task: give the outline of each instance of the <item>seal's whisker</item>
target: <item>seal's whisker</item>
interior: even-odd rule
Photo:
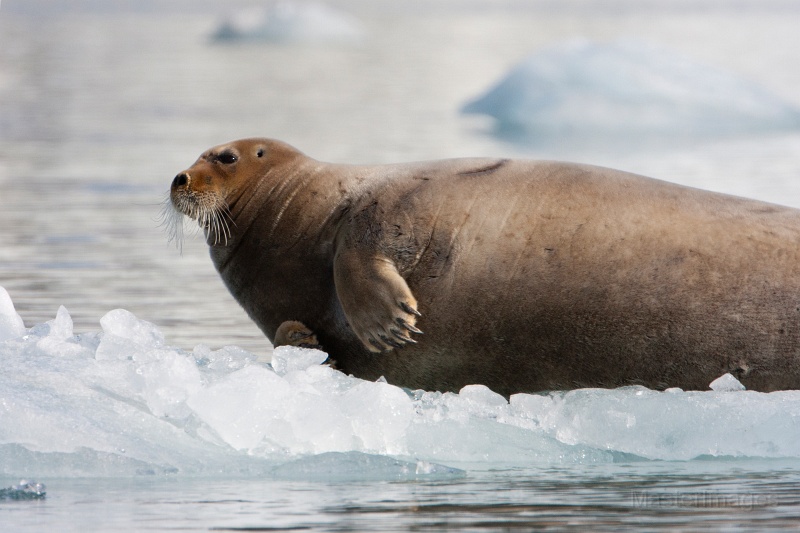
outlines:
[[[223,233],[225,238],[225,244],[227,245],[228,240],[232,237],[232,233],[230,225],[233,224],[235,227],[235,222],[234,222],[228,206],[224,201],[217,213],[219,221],[223,229]]]
[[[159,225],[164,228],[167,234],[168,244],[173,242],[182,254],[184,221],[184,215],[179,211],[175,207],[172,203],[168,194],[162,204],[162,208],[159,217],[161,221]]]
[[[213,211],[210,210],[205,213],[206,219],[206,226],[209,236],[213,236],[213,244],[217,244],[219,238],[218,235],[218,228],[216,218]]]
[[[236,227],[236,224],[228,206],[225,202],[219,209],[219,215],[226,227],[229,238],[232,235],[231,230],[231,226]]]
[[[222,216],[226,218],[229,222],[235,226],[236,225],[231,212],[230,208],[226,202],[222,202],[221,206],[220,207],[220,212]]]
[[[221,220],[218,212],[214,212],[214,227],[215,237],[214,244],[227,244],[227,234]]]
[[[230,226],[233,222],[231,214],[226,202],[222,199],[215,195],[209,195],[202,198],[203,202],[197,206],[200,212],[198,219],[199,226],[205,229],[213,245],[221,244],[226,246],[232,234]]]
[[[213,214],[214,241],[214,245],[221,244],[227,244],[228,237],[218,211],[214,211]]]

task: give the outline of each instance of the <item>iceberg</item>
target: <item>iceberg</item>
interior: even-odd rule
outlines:
[[[190,351],[170,346],[157,326],[122,310],[112,310],[100,319],[100,331],[76,334],[67,308],[59,308],[54,319],[27,329],[4,290],[0,290],[0,362],[0,474],[12,478],[164,476],[184,475],[273,477],[281,479],[332,480],[369,479],[400,480],[460,476],[463,470],[515,466],[612,463],[633,460],[689,460],[706,457],[800,458],[800,391],[764,393],[743,390],[726,376],[707,391],[655,391],[640,387],[562,391],[504,397],[477,383],[455,393],[403,389],[380,379],[374,382],[351,377],[325,364],[326,354],[317,350],[293,347],[275,348],[271,365],[240,348],[230,346],[215,350],[201,344]]]
[[[251,8],[231,15],[221,23],[212,35],[213,40],[221,42],[243,41],[283,43],[356,42],[362,38],[364,32],[361,24],[356,18],[321,3],[282,0],[265,9]]]
[[[559,138],[602,141],[608,139],[687,138],[731,136],[764,131],[800,128],[800,111],[754,83],[723,70],[699,63],[656,45],[631,39],[621,39],[611,43],[598,43],[587,40],[574,40],[553,45],[530,56],[515,67],[489,91],[462,107],[464,113],[489,115],[496,121],[496,134],[516,140],[531,141]]]

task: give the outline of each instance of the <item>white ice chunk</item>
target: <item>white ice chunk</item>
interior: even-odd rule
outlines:
[[[209,347],[203,344],[198,344],[194,349],[192,353],[199,365],[217,374],[225,375],[233,371],[241,369],[256,361],[258,359],[256,355],[241,348],[236,346],[226,346],[218,350],[213,350]]]
[[[317,453],[340,451],[361,450],[363,447],[354,431],[351,421],[337,404],[334,398],[326,397],[314,392],[306,391],[293,395],[292,400],[281,412],[281,416],[267,432],[265,442],[271,443],[292,454]],[[281,426],[285,431],[280,431]]]
[[[68,311],[64,306],[60,306],[55,319],[47,322],[45,328],[38,328],[41,333],[46,332],[46,336],[40,339],[37,343],[37,348],[49,354],[64,357],[76,356],[85,352],[84,347],[73,341],[73,321]]]
[[[410,397],[401,389],[392,385],[374,382],[362,381],[341,396],[340,403],[343,412],[351,422],[355,436],[361,441],[364,451],[393,454],[402,454],[406,452],[404,439],[406,431],[413,417],[413,407]]]
[[[462,388],[459,392],[459,396],[472,404],[482,410],[493,410],[502,409],[508,406],[509,402],[501,395],[492,391],[487,387],[483,385],[469,385]]]
[[[7,291],[2,287],[0,287],[0,342],[24,336],[26,332],[22,318],[17,314],[12,301]]]
[[[238,450],[252,450],[259,446],[264,439],[272,422],[280,418],[281,408],[290,404],[293,398],[293,389],[288,383],[270,369],[253,365],[234,372],[225,379],[203,390],[189,399],[186,404],[229,445]]]
[[[509,402],[512,413],[517,421],[517,425],[530,428],[537,428],[541,426],[541,421],[554,406],[553,398],[549,395],[516,394],[511,396]]]
[[[793,391],[766,393],[739,391],[735,393],[701,392],[660,392],[638,387],[624,387],[616,390],[584,389],[551,395],[554,401],[552,408],[539,415],[542,429],[562,442],[618,451],[652,459],[686,460],[705,455],[793,457],[800,455],[800,426],[795,421],[800,414],[800,393]]]
[[[726,373],[710,383],[709,388],[714,391],[720,392],[721,391],[742,391],[746,389],[744,385],[737,380],[734,376],[729,373]]]
[[[312,366],[317,366],[323,363],[328,358],[328,354],[316,349],[303,348],[291,346],[280,346],[273,351],[271,364],[273,368],[278,375],[283,376],[290,372],[297,371],[302,371]]]
[[[65,340],[73,337],[73,322],[71,316],[68,311],[64,306],[60,306],[55,319],[48,322],[50,329],[49,336]]]
[[[139,345],[157,347],[163,345],[165,339],[163,335],[154,324],[138,319],[129,311],[122,309],[118,309],[109,312],[100,319],[100,324],[105,334],[110,335],[114,335],[120,338],[127,339]]]
[[[137,318],[127,310],[119,309],[108,312],[99,320],[104,334],[96,353],[96,359],[101,360],[127,359],[146,353],[150,350],[160,348],[165,342],[164,336],[155,325]]]
[[[138,367],[137,372],[142,378],[144,382],[142,394],[151,412],[158,417],[167,417],[175,419],[182,419],[187,417],[191,412],[185,402],[190,397],[200,392],[202,385],[202,377],[194,359],[178,352],[169,350],[160,350],[157,358]]]

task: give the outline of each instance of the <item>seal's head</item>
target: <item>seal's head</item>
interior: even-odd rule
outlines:
[[[213,245],[226,244],[231,236],[231,208],[248,188],[246,183],[264,176],[274,161],[273,151],[280,151],[277,143],[266,139],[245,139],[217,146],[204,152],[191,167],[177,174],[171,185],[168,205],[165,211],[165,220],[170,232],[170,239],[180,242],[182,235],[182,216],[185,215],[197,221],[200,227],[205,231],[208,242]]]

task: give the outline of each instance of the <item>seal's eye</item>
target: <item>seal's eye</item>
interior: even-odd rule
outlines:
[[[231,164],[235,163],[238,159],[234,153],[225,151],[219,154],[216,159],[220,162],[224,164]]]
[[[257,157],[261,158],[264,154],[264,149],[259,149],[257,152]]]

